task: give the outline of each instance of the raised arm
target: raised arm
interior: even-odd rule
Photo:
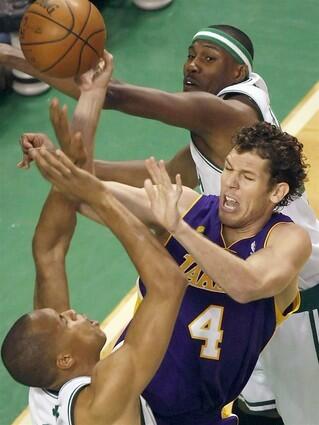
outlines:
[[[76,166],[61,153],[57,158],[44,150],[34,152],[34,158],[41,171],[54,181],[59,188],[89,205],[105,225],[109,227],[122,243],[144,281],[147,289],[147,294],[130,326],[123,346],[118,350],[97,365],[93,374],[91,388],[93,400],[90,405],[91,415],[102,415],[110,421],[121,417],[127,409],[132,409],[132,403],[137,403],[138,397],[150,380],[161,362],[169,341],[186,285],[183,275],[170,256],[145,226],[132,214],[131,209],[125,208],[97,178]],[[53,167],[52,174],[45,165],[46,162]],[[105,409],[105,405],[111,405],[113,409]],[[111,374],[113,379],[107,379]]]
[[[92,377],[92,384],[98,389],[99,395],[91,406],[92,411],[106,414],[105,409],[105,403],[113,403],[112,417],[120,417],[123,413],[123,406],[129,406],[131,401],[136,399],[150,381],[160,364],[168,345],[186,286],[184,277],[171,257],[142,223],[113,197],[107,195],[102,199],[91,205],[103,221],[121,241],[147,288],[147,293],[129,327],[124,344],[121,348],[98,364]],[[107,379],[112,373],[112,380]]]
[[[65,267],[65,259],[76,224],[76,216],[74,204],[72,201],[66,199],[64,195],[52,189],[43,207],[36,229],[33,240],[33,253],[36,272],[36,280],[34,296],[34,309],[50,307],[60,312],[70,309],[68,286]]]

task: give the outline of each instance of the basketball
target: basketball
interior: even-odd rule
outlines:
[[[106,30],[104,20],[97,8],[89,0],[36,0],[26,11],[21,20],[19,37],[22,50],[27,61],[36,69],[50,76],[61,78],[71,77],[81,74],[94,67],[102,56],[106,39]]]

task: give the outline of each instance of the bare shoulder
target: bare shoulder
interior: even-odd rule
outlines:
[[[304,228],[299,225],[292,222],[287,223],[280,223],[275,226],[270,233],[267,245],[268,246],[276,247],[277,245],[281,250],[283,246],[288,249],[293,249],[299,252],[303,252],[303,254],[309,256],[311,252],[312,248],[310,237],[308,233]]]
[[[112,353],[102,360],[98,362],[93,371],[91,383],[87,389],[87,393],[82,395],[83,404],[86,408],[87,414],[94,419],[95,423],[113,423],[122,415],[127,406],[131,405],[131,401],[135,401],[139,398],[131,384],[134,380],[132,365],[130,359],[130,350],[125,343],[118,350]],[[82,403],[78,410],[82,412]]]
[[[183,189],[181,197],[179,203],[179,208],[180,212],[182,215],[186,213],[201,196],[199,193],[192,189],[186,186],[183,186]]]

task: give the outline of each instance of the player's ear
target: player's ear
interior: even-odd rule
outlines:
[[[270,199],[274,204],[278,204],[289,192],[289,187],[288,183],[284,182],[279,182],[281,183],[277,183],[271,191],[270,195]]]
[[[59,369],[61,369],[65,370],[71,368],[75,362],[75,361],[71,354],[58,354],[56,361],[56,364]]]
[[[234,68],[234,82],[237,83],[244,81],[248,76],[249,72],[248,68],[246,64],[238,64],[238,62]]]

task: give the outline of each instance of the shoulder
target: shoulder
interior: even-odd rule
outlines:
[[[290,249],[297,251],[306,255],[310,255],[312,247],[310,237],[308,233],[305,229],[298,225],[290,221],[282,221],[274,224],[270,231],[267,246],[283,246]]]
[[[197,192],[192,189],[188,188],[190,187],[183,186],[182,194],[179,203],[179,210],[181,214],[182,215],[183,215],[195,205],[201,197],[201,195]]]

